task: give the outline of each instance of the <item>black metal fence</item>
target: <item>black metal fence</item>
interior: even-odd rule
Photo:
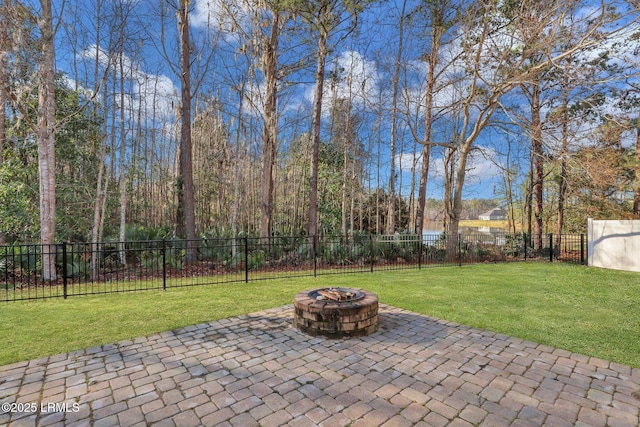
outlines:
[[[421,239],[411,235],[328,237],[312,238],[304,236],[290,237],[217,239],[87,243],[62,243],[54,245],[20,245],[0,246],[0,301],[9,301],[134,291],[175,287],[321,275],[421,268],[469,264],[483,262],[527,261],[532,260],[586,264],[586,240],[584,235],[546,235],[536,246],[528,235],[489,234],[477,233],[448,238],[444,236],[425,236]]]

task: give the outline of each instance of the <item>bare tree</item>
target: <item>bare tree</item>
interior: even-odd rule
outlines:
[[[561,90],[561,105],[557,113],[560,124],[560,141],[561,145],[559,154],[560,160],[560,173],[558,179],[558,203],[557,207],[556,238],[555,244],[558,249],[561,248],[564,225],[565,207],[566,195],[567,197],[568,177],[569,136],[569,123],[570,117],[569,106],[570,78],[567,72],[568,67],[566,67],[560,78]],[[569,67],[571,62],[571,57],[567,57]]]
[[[391,121],[390,138],[390,161],[388,209],[387,215],[388,219],[386,233],[393,234],[396,228],[395,217],[395,201],[396,173],[395,169],[397,137],[397,127],[398,105],[399,89],[404,41],[405,33],[406,12],[407,2],[403,0],[398,25],[398,43],[392,79],[392,101],[390,121]]]
[[[258,223],[260,237],[268,242],[272,235],[276,205],[276,184],[279,124],[278,100],[280,100],[282,88],[287,86],[285,82],[289,75],[307,62],[308,54],[304,52],[297,60],[283,61],[283,51],[291,47],[287,45],[281,47],[281,40],[295,23],[291,12],[295,7],[290,0],[273,0],[271,1],[245,1],[238,3],[222,1],[220,4],[224,13],[222,20],[228,23],[232,33],[240,39],[236,54],[236,60],[240,53],[245,56],[249,68],[238,72],[247,74],[249,81],[243,81],[242,102],[262,119],[262,126],[260,130],[261,150],[261,162],[259,186]],[[285,40],[291,40],[290,34]],[[232,78],[234,82],[238,79]]]
[[[432,139],[435,111],[434,98],[437,94],[439,82],[443,72],[448,68],[440,63],[441,49],[446,32],[453,26],[457,17],[449,15],[454,8],[448,0],[426,1],[421,6],[425,7],[431,18],[429,33],[430,33],[430,46],[428,52],[424,53],[422,58],[425,62],[427,67],[427,73],[424,103],[424,135],[420,141],[414,128],[414,138],[422,144],[422,159],[415,225],[417,234],[422,235],[425,216],[426,193],[429,168],[431,157],[431,148],[434,144]]]
[[[539,251],[542,247],[543,221],[544,200],[543,195],[543,190],[545,174],[544,170],[545,158],[543,139],[541,112],[542,108],[541,99],[541,83],[537,81],[529,84],[526,91],[531,103],[530,134],[531,139],[533,162],[532,180],[533,212],[533,222],[532,226],[533,240],[533,247],[535,251]]]
[[[263,47],[261,62],[265,80],[265,98],[263,106],[264,121],[262,134],[263,148],[263,159],[260,216],[260,237],[269,239],[271,235],[274,195],[274,170],[276,156],[277,144],[278,121],[277,114],[278,47],[280,32],[280,13],[278,9],[273,8],[270,12],[271,19],[270,26],[270,34],[266,37],[262,37]]]
[[[184,223],[187,242],[187,247],[185,261],[189,263],[194,262],[198,256],[193,242],[196,238],[195,205],[193,178],[193,159],[191,135],[191,52],[192,48],[189,35],[189,9],[190,0],[180,0],[177,13],[180,42],[180,62],[181,96],[180,114],[181,118],[180,180]]]
[[[7,71],[8,67],[5,60],[10,48],[9,35],[9,27],[13,20],[11,16],[11,2],[7,0],[0,7],[0,166],[2,166],[4,159],[4,151],[6,136],[5,124],[6,120],[6,108],[9,98],[8,82],[9,78]],[[0,245],[6,244],[5,235],[5,230],[0,229]]]
[[[640,218],[640,125],[636,124],[636,132],[635,153],[636,157],[635,178],[634,194],[633,205],[633,214]]]
[[[308,220],[308,234],[312,239],[317,235],[318,219],[318,174],[320,141],[322,114],[322,107],[325,78],[325,65],[329,51],[328,46],[330,35],[340,29],[344,30],[343,36],[349,33],[357,21],[353,19],[366,4],[355,4],[338,0],[316,0],[308,2],[297,2],[296,7],[297,12],[301,14],[305,21],[316,35],[316,64],[314,98],[313,103],[311,134],[312,142],[312,151],[310,169],[310,186]],[[343,28],[346,24],[347,28]]]
[[[119,170],[118,178],[119,194],[119,211],[120,215],[119,228],[120,232],[119,236],[120,248],[119,254],[120,258],[120,262],[123,266],[127,264],[125,247],[126,233],[127,207],[128,198],[127,189],[127,149],[128,123],[126,115],[127,103],[126,99],[125,84],[126,75],[124,65],[125,57],[124,53],[121,49],[118,56],[119,82],[119,102],[120,124],[120,135]]]
[[[330,28],[328,23],[335,19],[333,16],[333,7],[335,4],[320,2],[317,6],[317,10],[311,10],[309,21],[314,25],[318,32],[316,59],[316,66],[314,100],[312,118],[312,152],[310,170],[309,220],[308,225],[308,235],[313,238],[317,237],[318,214],[318,176],[320,137],[322,110],[322,99],[324,90],[325,70],[326,57],[328,53],[327,44]]]
[[[193,183],[193,160],[191,110],[193,97],[197,93],[209,70],[217,39],[215,32],[208,25],[205,32],[206,36],[196,41],[192,39],[189,21],[189,15],[192,4],[191,0],[165,0],[159,5],[161,25],[161,52],[167,64],[175,75],[179,77],[181,85],[180,89],[181,99],[179,108],[180,122],[180,136],[178,176],[176,180],[178,191],[177,228],[184,231],[184,237],[189,241],[195,240],[197,236],[195,213],[195,201]],[[167,16],[165,11],[167,7],[176,11],[178,33],[179,61],[175,64],[169,51],[166,29]],[[192,262],[196,260],[197,252],[191,245],[187,245],[185,262]],[[196,68],[194,59],[198,59]]]
[[[39,169],[40,215],[40,242],[42,246],[42,258],[43,280],[52,281],[57,279],[55,260],[56,190],[55,143],[56,122],[55,111],[55,60],[53,14],[51,0],[40,0],[41,14],[38,18],[38,25],[41,37],[41,58],[38,65],[38,80],[39,84],[37,122],[38,159]]]
[[[98,244],[102,239],[102,226],[104,222],[106,201],[107,187],[108,181],[105,177],[107,148],[107,104],[105,101],[104,106],[104,115],[103,130],[99,152],[99,166],[96,188],[96,196],[94,202],[94,215],[90,237],[90,241],[93,245],[91,253],[91,272],[92,280],[96,280],[99,272],[99,259]],[[93,72],[94,86],[94,90],[96,93],[100,90],[97,83],[101,65],[100,58],[100,51],[97,47],[94,52],[93,60],[94,74]],[[98,0],[96,4],[96,48],[100,39],[102,19],[100,17],[100,12],[102,8],[102,1]],[[109,66],[105,66],[104,79],[108,76],[109,70]],[[94,104],[94,116],[98,118],[97,104]],[[106,93],[106,84],[104,87],[104,93]]]
[[[580,39],[566,48],[557,45],[557,34],[566,21],[568,12],[572,9],[564,4],[550,2],[541,7],[539,2],[535,1],[516,9],[501,9],[491,2],[478,2],[470,11],[470,26],[462,28],[465,64],[469,75],[466,93],[460,102],[463,121],[457,144],[457,161],[452,206],[447,212],[449,219],[449,231],[452,236],[457,235],[462,207],[462,197],[469,156],[479,135],[488,126],[502,96],[526,82],[535,81],[537,75],[562,59],[597,43],[603,35],[603,25],[609,17],[605,3],[589,16],[583,18],[584,24]],[[528,16],[534,16],[538,31],[534,29],[517,34],[509,33],[512,29],[523,27],[515,24],[513,20],[527,22]],[[450,239],[447,251],[449,258],[455,254],[455,240]],[[532,56],[539,57],[541,51],[545,52],[543,60],[532,62]],[[618,28],[606,33],[614,35]]]

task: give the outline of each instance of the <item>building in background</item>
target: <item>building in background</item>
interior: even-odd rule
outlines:
[[[506,212],[502,209],[498,207],[496,207],[484,213],[479,215],[478,218],[480,220],[484,220],[488,221],[493,220],[505,220],[507,219]]]

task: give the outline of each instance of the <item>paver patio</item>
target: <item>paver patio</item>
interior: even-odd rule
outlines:
[[[424,316],[386,305],[380,305],[380,331],[366,337],[336,340],[307,336],[291,326],[292,305],[202,324],[132,340],[0,367],[0,424],[11,426],[265,426],[511,426],[639,426],[640,370],[571,352]]]

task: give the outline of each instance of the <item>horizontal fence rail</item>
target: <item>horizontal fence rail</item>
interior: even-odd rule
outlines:
[[[477,233],[453,236],[378,235],[361,235],[345,237],[312,237],[304,236],[261,238],[244,237],[219,239],[140,241],[131,242],[63,243],[52,245],[0,245],[0,301],[10,301],[136,291],[188,286],[335,274],[423,268],[491,262],[526,261],[530,260],[586,264],[586,235],[545,235],[536,242],[527,235]]]

